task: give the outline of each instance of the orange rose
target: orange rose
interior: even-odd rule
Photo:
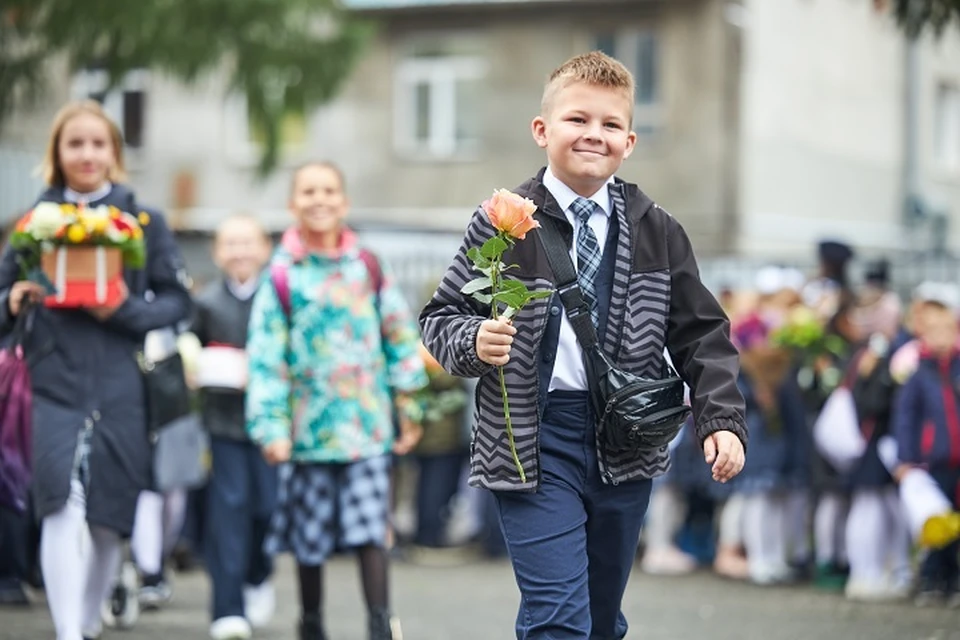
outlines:
[[[495,191],[492,197],[481,205],[496,229],[514,238],[522,240],[528,231],[539,228],[540,224],[532,216],[538,207],[530,200],[505,189],[500,189]]]

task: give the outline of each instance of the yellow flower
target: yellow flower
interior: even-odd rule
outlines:
[[[149,224],[150,220],[150,216],[146,211],[141,211],[137,217],[138,221],[141,226],[145,226]]]
[[[134,240],[138,240],[142,239],[143,236],[143,232],[141,228],[137,227],[138,228],[134,228],[132,232],[132,236]]]
[[[87,237],[86,231],[82,225],[74,223],[67,229],[67,238],[69,242],[77,244],[82,243]]]
[[[99,217],[93,220],[93,232],[98,234],[102,234],[106,231],[108,223],[108,219],[104,217]]]

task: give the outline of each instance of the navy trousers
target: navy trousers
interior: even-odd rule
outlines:
[[[211,437],[212,471],[208,485],[205,534],[206,564],[212,585],[212,620],[230,616],[244,616],[243,586],[258,586],[270,576],[273,570],[272,558],[263,551],[263,545],[272,513],[276,505],[278,487],[276,469],[265,462],[259,449],[251,443]]]
[[[619,608],[634,560],[651,490],[650,480],[631,481],[614,486],[602,484],[597,460],[594,424],[586,392],[553,392],[549,394],[540,429],[541,486],[536,493],[500,492],[496,494],[501,524],[521,596],[515,631],[518,640],[621,640],[627,633],[627,622]]]

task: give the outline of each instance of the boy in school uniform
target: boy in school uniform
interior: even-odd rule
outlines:
[[[894,474],[899,480],[913,465],[925,468],[955,509],[960,509],[960,389],[960,328],[956,309],[933,300],[923,303],[919,358],[916,370],[904,384],[894,403],[892,430],[897,442],[899,459],[903,464]],[[928,551],[920,567],[919,588],[914,602],[919,606],[928,606],[944,602],[952,608],[960,608],[960,541],[954,541],[944,547]]]
[[[196,384],[202,388],[202,419],[211,436],[212,469],[206,492],[206,567],[212,583],[212,603],[210,635],[213,640],[240,640],[251,637],[252,629],[269,623],[274,607],[274,590],[270,579],[273,569],[272,557],[263,550],[269,522],[275,507],[278,489],[276,469],[267,463],[246,432],[245,406],[246,348],[248,323],[262,270],[270,257],[271,245],[265,231],[255,218],[244,215],[235,215],[223,220],[216,233],[213,257],[223,276],[206,287],[197,297],[197,316],[192,328],[203,347],[196,373]]]
[[[466,253],[495,234],[483,209],[473,215],[461,249],[420,318],[426,347],[448,371],[456,375],[479,378],[471,461],[471,483],[493,490],[522,600],[515,629],[518,639],[621,639],[628,630],[620,605],[634,558],[653,478],[669,468],[668,448],[613,452],[598,441],[581,350],[558,296],[531,301],[511,322],[490,319],[490,309],[461,294],[461,287],[475,276]],[[637,188],[613,177],[637,140],[631,129],[635,81],[620,62],[596,52],[574,57],[555,71],[545,87],[540,115],[531,122],[534,141],[547,152],[548,166],[514,191],[534,201],[542,218],[553,217],[563,229],[603,350],[621,369],[655,378],[661,370],[665,347],[691,389],[696,432],[716,481],[727,482],[742,469],[747,438],[743,399],[737,387],[738,355],[729,338],[729,323],[719,304],[701,283],[690,243],[680,224]],[[536,231],[517,243],[503,260],[520,267],[510,273],[532,289],[556,289],[556,280]],[[525,482],[511,460],[501,401],[497,366],[503,366],[517,450],[526,475]]]

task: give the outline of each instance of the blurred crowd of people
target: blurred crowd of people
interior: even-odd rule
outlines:
[[[673,468],[655,488],[646,528],[642,569],[652,574],[685,574],[706,563],[720,576],[766,585],[811,581],[816,588],[841,591],[852,600],[885,601],[913,598],[919,606],[941,602],[960,607],[956,540],[938,548],[923,548],[905,516],[918,498],[901,490],[897,483],[913,468],[925,470],[954,509],[960,508],[960,353],[957,342],[960,295],[956,283],[923,282],[904,300],[890,287],[890,264],[884,259],[868,264],[862,285],[854,287],[847,276],[854,249],[840,242],[826,241],[819,246],[821,272],[810,281],[796,269],[771,266],[759,269],[752,289],[725,291],[722,297],[741,356],[740,387],[745,397],[751,441],[744,472],[729,485],[714,484],[701,467],[699,447],[689,429],[673,443]]]

